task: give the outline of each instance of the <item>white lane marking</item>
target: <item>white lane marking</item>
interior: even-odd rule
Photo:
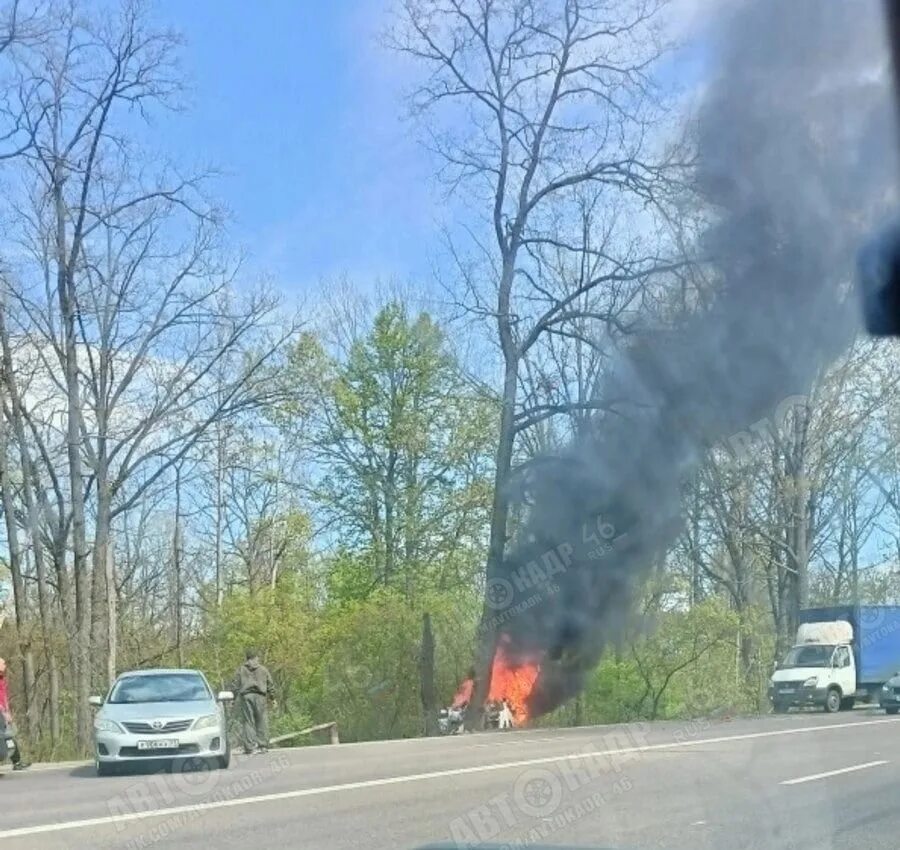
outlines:
[[[869,768],[887,764],[888,760],[878,760],[848,767],[806,776],[780,782],[781,785],[795,785],[818,780],[842,774],[863,770]]]
[[[856,721],[715,737],[711,738],[571,753],[505,762],[405,775],[274,793],[131,813],[0,830],[0,838],[9,838],[113,824],[252,804],[323,795],[338,792],[401,784],[460,775],[474,774],[565,761],[638,752],[648,752],[799,734],[811,734],[831,730],[900,722],[897,718],[866,721]]]
[[[703,820],[699,820],[694,822],[690,825],[694,826],[705,825],[707,821]]]

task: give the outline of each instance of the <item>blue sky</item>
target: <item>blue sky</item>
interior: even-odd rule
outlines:
[[[320,282],[346,274],[357,289],[366,290],[378,281],[432,287],[434,263],[441,250],[440,226],[449,217],[433,181],[434,164],[417,140],[419,130],[404,118],[403,91],[410,66],[379,43],[378,35],[388,23],[391,0],[263,0],[255,5],[243,0],[156,0],[159,22],[180,32],[186,40],[181,59],[189,88],[185,110],[155,122],[153,142],[181,163],[217,167],[224,173],[213,189],[233,214],[232,237],[248,255],[248,276],[271,275],[279,289],[302,296],[320,292]],[[674,20],[686,26],[710,0],[674,0]]]
[[[165,134],[158,142],[180,161],[214,165],[226,172],[216,185],[216,194],[233,213],[233,237],[249,254],[250,273],[271,273],[279,286],[292,294],[315,291],[320,280],[346,273],[363,289],[378,279],[408,282],[429,277],[429,257],[434,248],[436,205],[432,202],[427,155],[416,142],[415,129],[404,121],[399,64],[376,40],[385,22],[385,0],[270,0],[249,6],[244,0],[158,0],[158,17],[184,35],[183,66],[190,88],[186,110],[156,124]]]

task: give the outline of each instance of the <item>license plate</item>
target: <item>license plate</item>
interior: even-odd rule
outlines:
[[[179,749],[179,743],[177,740],[169,739],[164,740],[152,740],[138,741],[137,746],[138,750],[160,750]]]
[[[793,688],[782,688],[780,691],[781,694],[791,694],[795,693],[795,689]]]

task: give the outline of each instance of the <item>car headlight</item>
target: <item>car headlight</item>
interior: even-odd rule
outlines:
[[[816,686],[818,681],[818,676],[813,676],[806,679],[803,683],[803,687],[807,687],[807,688]]]
[[[94,723],[94,728],[96,732],[122,733],[122,729],[118,724],[111,720],[105,719],[96,719]]]
[[[214,727],[218,726],[218,716],[215,714],[208,715],[199,717],[194,723],[192,728],[196,730]]]
[[[886,692],[890,692],[891,690],[891,685],[887,683],[885,683],[882,687],[882,691]]]

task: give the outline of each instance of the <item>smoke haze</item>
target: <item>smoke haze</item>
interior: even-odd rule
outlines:
[[[697,253],[706,258],[717,287],[713,304],[672,330],[644,329],[610,371],[600,393],[603,399],[625,399],[615,414],[597,415],[592,431],[558,457],[543,459],[532,482],[530,514],[504,565],[504,577],[517,588],[512,605],[529,594],[516,579],[526,565],[552,551],[566,554],[552,578],[557,588],[504,625],[514,655],[545,658],[530,708],[535,714],[550,710],[576,692],[605,645],[621,631],[637,589],[680,532],[680,487],[707,449],[771,413],[786,397],[807,392],[816,373],[848,345],[857,329],[859,306],[849,290],[855,253],[866,232],[878,222],[895,199],[894,120],[879,5],[869,2],[824,3],[819,0],[757,0],[727,7],[711,31],[709,79],[697,119],[697,189],[711,221]],[[615,531],[612,550],[598,551],[598,524]]]

